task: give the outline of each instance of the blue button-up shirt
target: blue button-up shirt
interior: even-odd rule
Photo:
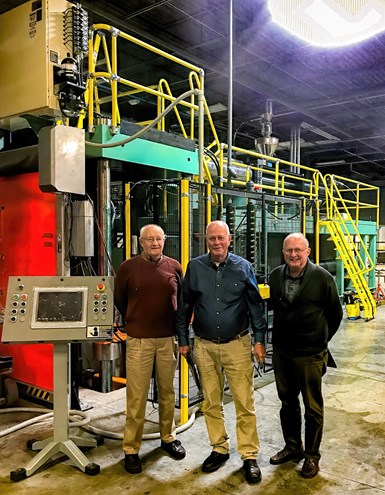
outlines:
[[[194,312],[193,327],[195,335],[208,339],[229,339],[251,326],[256,341],[263,342],[266,329],[266,322],[254,270],[250,262],[235,254],[229,253],[225,261],[217,265],[211,261],[210,255],[206,254],[193,259],[189,262],[183,283],[176,316],[176,331],[178,338],[179,346],[189,345],[188,330],[192,314]]]

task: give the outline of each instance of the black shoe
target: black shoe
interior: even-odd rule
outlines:
[[[261,472],[259,468],[255,459],[246,459],[243,464],[243,466],[245,473],[245,478],[247,482],[252,484],[260,482],[262,478]]]
[[[316,476],[318,474],[319,470],[319,459],[315,457],[307,457],[304,462],[303,465],[302,469],[300,473],[303,478],[312,478]]]
[[[203,472],[214,472],[230,458],[229,453],[224,454],[214,451],[213,451],[207,459],[203,462],[202,469]]]
[[[299,451],[291,451],[284,447],[284,449],[280,451],[276,454],[270,458],[270,463],[274,465],[277,465],[285,463],[292,460],[296,460],[298,461],[304,458],[304,456],[303,452]]]
[[[138,454],[126,454],[125,457],[124,461],[125,469],[126,471],[133,474],[142,472],[142,464]]]
[[[186,452],[184,448],[179,440],[174,440],[174,441],[167,443],[162,441],[161,444],[161,448],[169,454],[172,458],[176,460],[180,460],[184,458],[186,454]]]

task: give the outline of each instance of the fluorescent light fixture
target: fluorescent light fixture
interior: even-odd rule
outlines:
[[[267,0],[271,12],[273,21],[296,36],[314,45],[329,47],[350,45],[372,37],[376,34],[385,30],[385,2],[380,0],[274,0]]]
[[[219,112],[228,110],[227,106],[226,106],[221,103],[217,103],[212,105],[211,105],[208,107],[211,114]]]
[[[310,131],[325,138],[326,139],[333,141],[340,141],[340,138],[337,137],[321,129],[306,122],[302,122],[300,126],[302,128]]]
[[[340,165],[344,164],[347,162],[343,159],[339,160],[329,161],[322,162],[318,162],[314,165],[319,166],[325,166]]]

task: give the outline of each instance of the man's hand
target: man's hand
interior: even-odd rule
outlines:
[[[182,354],[185,358],[190,349],[190,346],[180,346],[178,349],[180,354]]]
[[[264,344],[260,343],[255,343],[254,346],[253,351],[255,358],[258,363],[258,364],[263,365],[265,361],[266,355],[266,350]]]

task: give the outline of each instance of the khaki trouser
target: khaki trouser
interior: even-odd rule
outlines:
[[[176,435],[174,419],[175,405],[174,379],[176,364],[176,358],[174,352],[174,337],[158,338],[146,338],[142,339],[127,337],[126,346],[126,419],[123,442],[123,449],[126,454],[133,454],[138,453],[141,445],[147,400],[154,362],[156,369],[156,380],[159,396],[159,425],[161,440],[167,443],[176,439]]]
[[[215,452],[224,453],[229,452],[229,443],[225,425],[223,407],[224,380],[226,376],[233,400],[236,412],[236,428],[238,451],[243,459],[255,459],[259,450],[259,440],[256,427],[256,419],[254,403],[253,368],[251,341],[251,336],[247,335],[225,344],[218,344],[196,337],[194,344],[194,354],[202,383],[204,399],[203,408],[210,444]]]

